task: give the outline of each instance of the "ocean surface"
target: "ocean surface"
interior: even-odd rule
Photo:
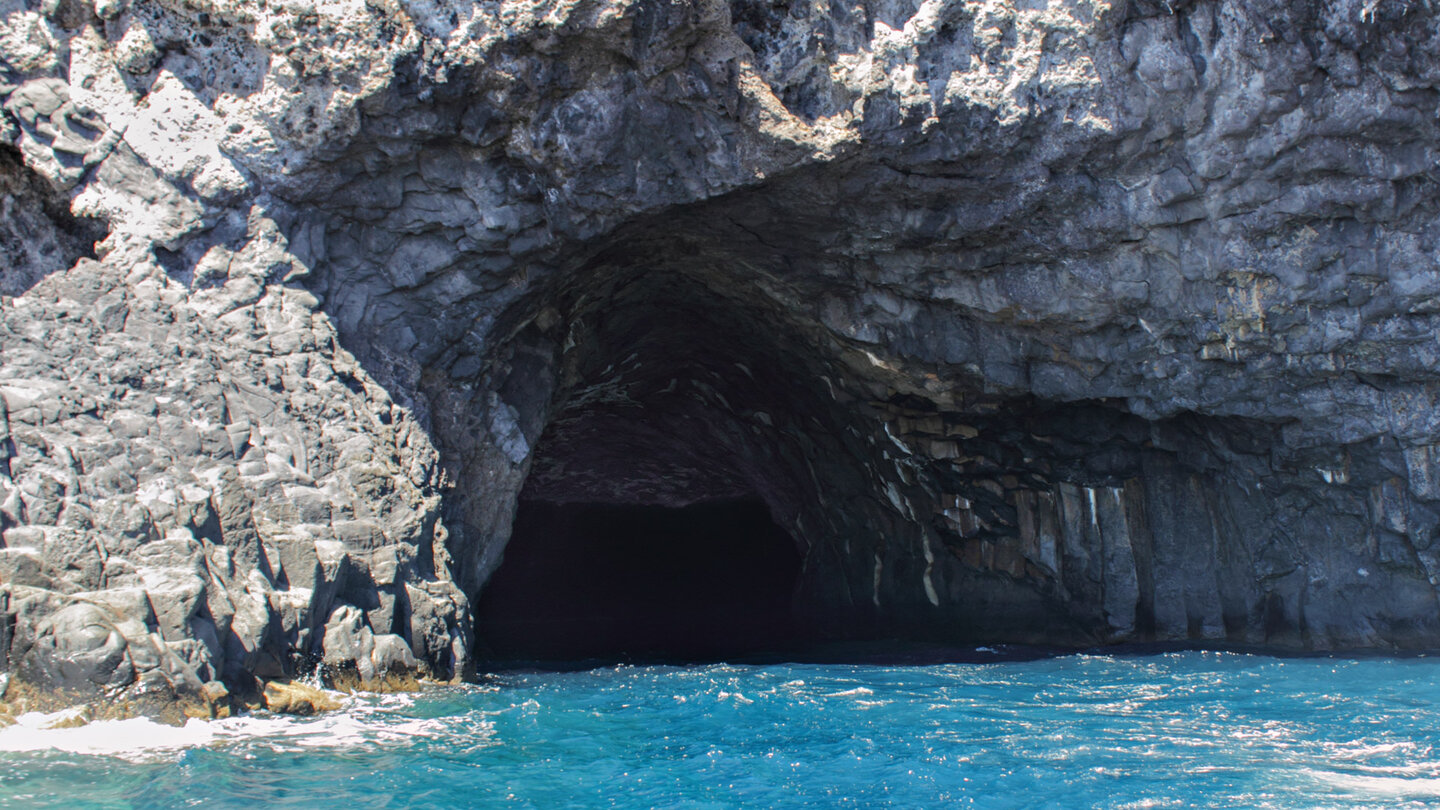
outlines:
[[[308,807],[341,808],[481,807],[903,807],[1064,808],[1243,807],[1247,808],[1440,807],[1440,658],[1275,658],[1214,651],[1143,655],[1083,655],[911,666],[841,664],[609,666],[586,671],[501,673],[476,686],[438,687],[416,694],[348,697],[344,712],[308,719],[256,715],[171,728],[140,720],[99,723],[75,729],[41,729],[49,719],[33,715],[0,733],[0,805],[14,807]]]

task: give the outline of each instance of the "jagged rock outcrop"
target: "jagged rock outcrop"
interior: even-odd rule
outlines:
[[[820,635],[890,634],[1071,644],[1190,639],[1301,648],[1434,646],[1440,642],[1437,193],[1440,27],[1430,5],[1397,0],[1102,2],[503,2],[6,1],[0,4],[6,154],[0,154],[0,654],[13,682],[115,698],[161,690],[187,696],[218,680],[237,695],[320,664],[369,682],[394,671],[463,677],[472,665],[471,605],[502,557],[517,499],[672,504],[756,494],[805,557],[795,609]]]

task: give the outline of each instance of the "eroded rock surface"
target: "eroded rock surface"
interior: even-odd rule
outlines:
[[[1437,194],[1440,24],[1427,4],[1399,2],[830,2],[324,2],[1,0],[0,163],[0,654],[12,688],[66,689],[117,702],[141,695],[258,694],[256,679],[286,679],[319,665],[360,683],[471,671],[473,601],[503,556],[517,499],[673,505],[759,496],[805,557],[794,608],[816,633],[1079,644],[1149,640],[1228,641],[1296,649],[1440,645]]]

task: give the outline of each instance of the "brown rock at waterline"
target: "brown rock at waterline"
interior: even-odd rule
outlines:
[[[262,696],[265,708],[276,713],[303,716],[310,716],[339,709],[341,705],[337,700],[322,690],[299,682],[270,681],[265,684]]]
[[[387,672],[370,679],[361,678],[357,670],[350,668],[327,674],[326,680],[332,689],[347,693],[363,692],[384,694],[393,693],[408,693],[420,691],[423,687],[425,680],[422,676],[410,671],[395,671]]]
[[[232,713],[232,704],[231,693],[225,685],[217,681],[212,681],[204,685],[201,693],[211,719],[222,719],[230,717]]]
[[[0,728],[13,724],[20,715],[32,712],[48,713],[69,712],[53,722],[50,728],[68,728],[100,720],[121,720],[144,717],[173,726],[181,726],[194,717],[204,719],[229,716],[229,702],[222,699],[211,700],[206,695],[190,693],[178,696],[166,693],[161,693],[111,699],[104,696],[40,687],[29,683],[11,681],[0,705]]]
[[[79,711],[56,719],[41,727],[50,730],[78,728],[87,725],[91,720],[84,711]]]

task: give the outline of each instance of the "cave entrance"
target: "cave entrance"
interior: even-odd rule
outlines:
[[[520,503],[505,558],[477,604],[476,622],[482,657],[492,662],[705,661],[764,655],[794,643],[790,604],[802,563],[793,539],[771,520],[766,504],[757,498],[737,498],[679,507],[604,503],[557,503],[525,499]]]
[[[875,535],[859,509],[870,502],[870,461],[879,446],[859,427],[853,399],[834,383],[844,376],[823,338],[791,320],[754,277],[743,284],[737,270],[677,260],[660,268],[645,266],[647,251],[634,247],[530,305],[533,325],[518,329],[493,409],[516,403],[514,420],[533,439],[523,482],[494,568],[483,572],[476,599],[476,658],[493,666],[528,660],[563,666],[597,660],[702,661],[787,655],[815,640],[818,616],[829,622],[828,606],[868,587],[874,566],[867,554],[853,576],[835,576],[823,567],[848,558],[846,541]],[[534,382],[554,379],[553,391]]]

